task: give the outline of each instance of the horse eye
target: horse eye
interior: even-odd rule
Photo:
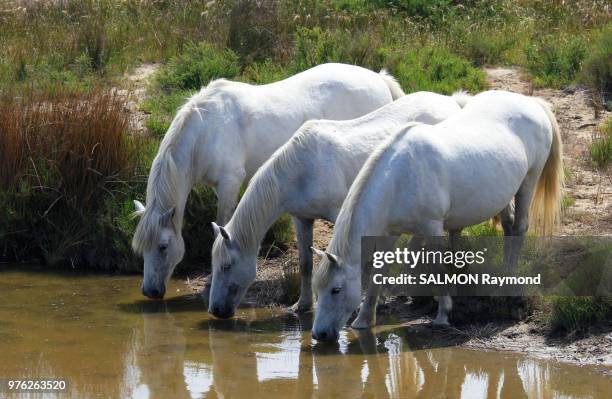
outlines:
[[[159,244],[159,248],[158,246],[160,252],[164,252],[167,248],[168,246],[169,245],[165,243],[163,244]]]
[[[228,264],[224,264],[222,267],[222,270],[227,271],[231,268],[231,263],[226,263]]]
[[[331,292],[332,295],[338,294],[341,290],[341,288],[337,287],[336,287],[332,289]]]

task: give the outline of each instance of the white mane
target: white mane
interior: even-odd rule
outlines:
[[[311,149],[319,142],[316,137],[316,130],[311,129],[311,121],[304,124],[288,143],[281,147],[260,167],[251,180],[228,225],[231,226],[232,237],[243,250],[251,249],[256,251],[262,228],[267,230],[269,221],[269,212],[278,208],[282,189],[279,182],[279,176],[294,170],[298,161],[298,154],[305,150]]]
[[[177,208],[173,222],[177,231],[181,231],[184,210],[179,200],[180,185],[186,181],[191,181],[192,168],[186,171],[178,171],[173,155],[174,148],[184,130],[187,119],[195,112],[203,120],[200,105],[221,89],[228,81],[221,79],[212,82],[205,88],[190,97],[179,109],[168,130],[160,144],[158,152],[152,164],[147,183],[146,200],[146,207],[137,227],[132,243],[132,247],[136,253],[142,253],[157,245],[157,241],[161,228],[159,221],[160,216],[173,207]]]
[[[418,122],[412,122],[401,128],[392,135],[372,153],[364,165],[351,186],[339,213],[335,224],[332,238],[326,251],[342,258],[347,258],[349,255],[349,242],[353,219],[356,215],[355,208],[363,193],[378,165],[380,160],[384,157],[388,150],[392,148],[396,142],[400,140],[412,127],[421,124]],[[323,286],[328,282],[331,277],[330,271],[332,270],[330,262],[323,262],[316,271],[313,277],[313,287],[319,287]]]

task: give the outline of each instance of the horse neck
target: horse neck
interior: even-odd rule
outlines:
[[[197,154],[198,145],[197,129],[190,128],[188,120],[179,131],[173,133],[173,137],[166,137],[160,146],[160,150],[154,162],[154,167],[158,169],[157,184],[161,182],[172,182],[169,190],[153,189],[148,192],[152,194],[154,200],[164,211],[174,206],[176,214],[175,219],[179,224],[179,231],[182,226],[186,203],[189,194],[198,178],[197,165],[194,164]]]
[[[361,189],[358,198],[346,209],[341,210],[341,214],[336,222],[337,227],[341,222],[345,229],[338,229],[342,236],[334,236],[330,245],[331,253],[337,253],[346,260],[347,264],[357,266],[360,271],[361,251],[361,236],[379,236],[384,235],[388,227],[389,213],[391,201],[391,192],[381,179],[371,176]]]
[[[261,167],[260,172],[271,172],[264,177],[259,173],[253,178],[228,224],[227,228],[236,241],[240,248],[247,253],[253,254],[257,254],[260,244],[263,240],[266,233],[275,221],[285,212],[282,194],[292,190],[281,190],[274,172],[274,168],[265,168]]]

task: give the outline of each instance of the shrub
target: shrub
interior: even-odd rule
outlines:
[[[336,62],[358,65],[376,70],[382,66],[381,60],[376,51],[376,47],[380,45],[379,38],[370,31],[355,32],[349,33],[342,30],[323,30],[319,27],[311,28],[298,28],[295,34],[295,42],[291,64],[293,73],[300,72],[323,63]]]
[[[504,59],[505,53],[511,49],[515,44],[517,40],[516,36],[505,30],[498,31],[495,28],[491,29],[481,29],[473,31],[468,29],[462,44],[459,44],[460,47],[459,52],[477,66],[500,64]]]
[[[550,324],[553,330],[569,333],[584,333],[588,331],[589,327],[599,322],[609,320],[612,316],[612,303],[609,299],[598,297],[555,297],[550,299],[552,308]]]
[[[577,75],[580,71],[582,62],[586,55],[587,51],[584,39],[578,36],[574,36],[563,38],[554,37],[550,34],[541,39],[534,41],[525,47],[526,67],[533,77],[536,86],[548,86],[558,88],[565,86],[573,82]]]
[[[599,128],[599,134],[595,136],[594,140],[590,146],[590,155],[593,163],[598,167],[602,168],[608,165],[612,160],[612,118],[608,118]]]
[[[59,89],[42,94],[24,93],[22,97],[6,96],[0,99],[0,171],[0,200],[4,211],[0,223],[0,234],[3,238],[0,252],[14,259],[42,258],[49,264],[70,264],[74,267],[84,265],[104,268],[111,267],[111,260],[117,261],[120,250],[113,245],[114,238],[129,234],[121,229],[122,208],[128,202],[127,195],[138,182],[137,175],[142,159],[141,140],[126,133],[130,130],[126,110],[126,98],[111,91],[97,90],[85,93],[72,93]]]
[[[162,89],[171,90],[180,90],[199,89],[207,84],[210,80],[218,78],[233,78],[240,73],[241,67],[237,56],[232,50],[226,49],[219,49],[212,45],[204,42],[196,44],[192,43],[188,44],[181,54],[170,59],[166,66],[160,69],[156,77],[157,82]]]
[[[413,51],[408,50],[388,56],[386,63],[393,74],[398,80],[406,92],[424,90],[449,94],[459,89],[463,89],[473,92],[478,92],[487,87],[487,83],[484,72],[472,66],[470,62],[442,47],[426,47]]]
[[[608,23],[595,37],[588,56],[584,62],[581,77],[582,82],[586,84],[594,93],[597,101],[609,109],[612,109],[612,104],[607,103],[612,100],[612,23]]]
[[[261,61],[272,56],[277,43],[279,39],[280,28],[277,13],[278,4],[275,2],[264,2],[252,0],[241,0],[235,2],[230,13],[228,39],[228,47],[241,57],[244,64],[249,64],[254,61]]]
[[[281,64],[272,62],[271,60],[264,60],[266,61],[251,64],[246,67],[239,79],[243,81],[255,84],[266,84],[282,80],[292,75],[291,71],[288,68]]]
[[[152,136],[160,137],[164,135],[169,127],[177,110],[194,92],[183,90],[179,90],[167,94],[161,93],[155,93],[141,104],[140,109],[151,115],[146,123],[146,126]]]

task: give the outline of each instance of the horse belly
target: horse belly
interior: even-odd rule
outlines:
[[[526,175],[527,167],[521,161],[513,164],[507,164],[504,168],[497,170],[493,168],[486,173],[486,168],[479,173],[472,170],[471,177],[465,181],[455,180],[452,185],[451,206],[445,220],[445,226],[449,229],[455,229],[477,224],[488,220],[501,212],[513,199]]]

